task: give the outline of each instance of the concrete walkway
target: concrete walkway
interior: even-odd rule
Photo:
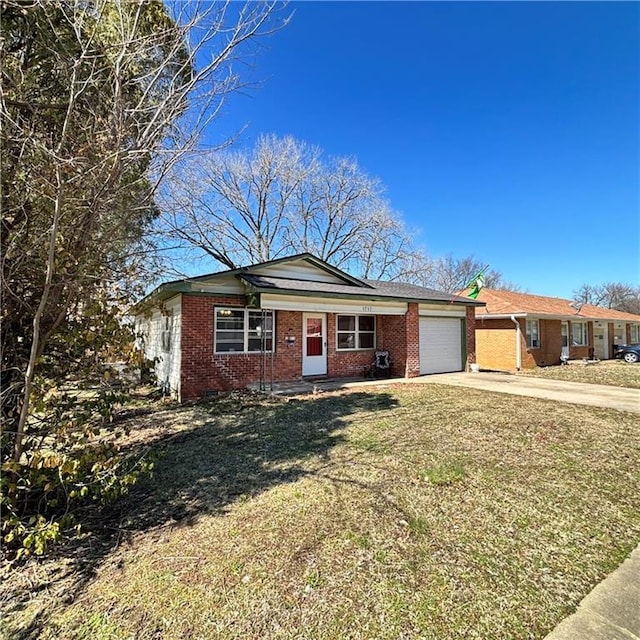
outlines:
[[[274,383],[273,395],[293,395],[365,387],[381,387],[394,384],[443,384],[517,395],[542,398],[569,403],[601,407],[640,413],[640,389],[631,389],[602,385],[562,381],[495,373],[453,373],[428,375],[410,379],[400,378],[371,380],[333,379],[310,381],[298,381],[287,383]]]
[[[624,563],[597,586],[583,599],[575,613],[564,620],[547,636],[545,640],[640,640],[640,546],[638,546]]]

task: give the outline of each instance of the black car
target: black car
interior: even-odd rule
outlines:
[[[635,344],[625,345],[614,345],[614,357],[622,359],[629,363],[636,363],[640,361],[640,342]]]

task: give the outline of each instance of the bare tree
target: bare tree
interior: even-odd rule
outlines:
[[[218,115],[223,99],[241,84],[232,64],[246,44],[270,32],[275,3],[249,3],[245,6],[228,3],[173,3],[167,8],[161,1],[99,0],[3,0],[0,14],[2,73],[0,112],[2,120],[2,369],[3,461],[11,458],[14,468],[26,462],[25,433],[34,428],[32,402],[37,402],[40,416],[44,410],[40,401],[65,373],[65,358],[56,361],[48,356],[47,347],[69,324],[102,299],[109,306],[119,294],[105,295],[131,271],[132,263],[144,254],[144,233],[157,213],[153,198],[158,184],[180,156],[193,145]],[[91,323],[111,313],[103,306],[103,314],[94,313]],[[37,428],[48,428],[43,419]]]
[[[320,149],[289,137],[262,136],[252,151],[220,151],[195,156],[174,169],[159,202],[163,212],[159,228],[165,238],[181,240],[183,246],[206,254],[227,267],[267,260],[298,252],[309,252],[339,267],[346,268],[365,277],[384,277],[399,273],[410,246],[410,240],[399,217],[384,198],[382,184],[362,171],[353,159],[325,159]]]
[[[514,291],[521,290],[518,285],[504,280],[501,273],[488,267],[486,263],[472,256],[457,258],[450,254],[435,259],[419,253],[414,257],[412,270],[407,277],[408,281],[448,293],[458,294],[463,291],[480,272],[484,270],[484,286],[495,289],[506,289]]]
[[[590,304],[603,307],[640,315],[640,286],[621,282],[609,282],[598,285],[584,284],[573,293],[574,299],[578,302],[585,304]]]

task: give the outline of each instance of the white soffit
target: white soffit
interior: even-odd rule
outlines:
[[[419,304],[419,315],[424,316],[451,317],[462,318],[466,318],[466,312],[464,308],[454,307],[453,305],[445,303],[441,305],[431,304]]]
[[[194,293],[224,293],[244,295],[246,291],[243,284],[234,276],[224,275],[214,277],[209,281],[189,281],[190,291]]]
[[[298,311],[309,311],[335,313],[357,314],[392,315],[404,315],[407,311],[407,303],[392,301],[374,301],[308,297],[304,296],[291,296],[262,293],[260,299],[262,308],[268,309]]]

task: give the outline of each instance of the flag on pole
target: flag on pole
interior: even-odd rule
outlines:
[[[485,283],[485,279],[484,272],[487,270],[488,266],[486,266],[475,276],[467,286],[470,290],[467,296],[473,299],[477,299],[481,289],[483,288]]]

